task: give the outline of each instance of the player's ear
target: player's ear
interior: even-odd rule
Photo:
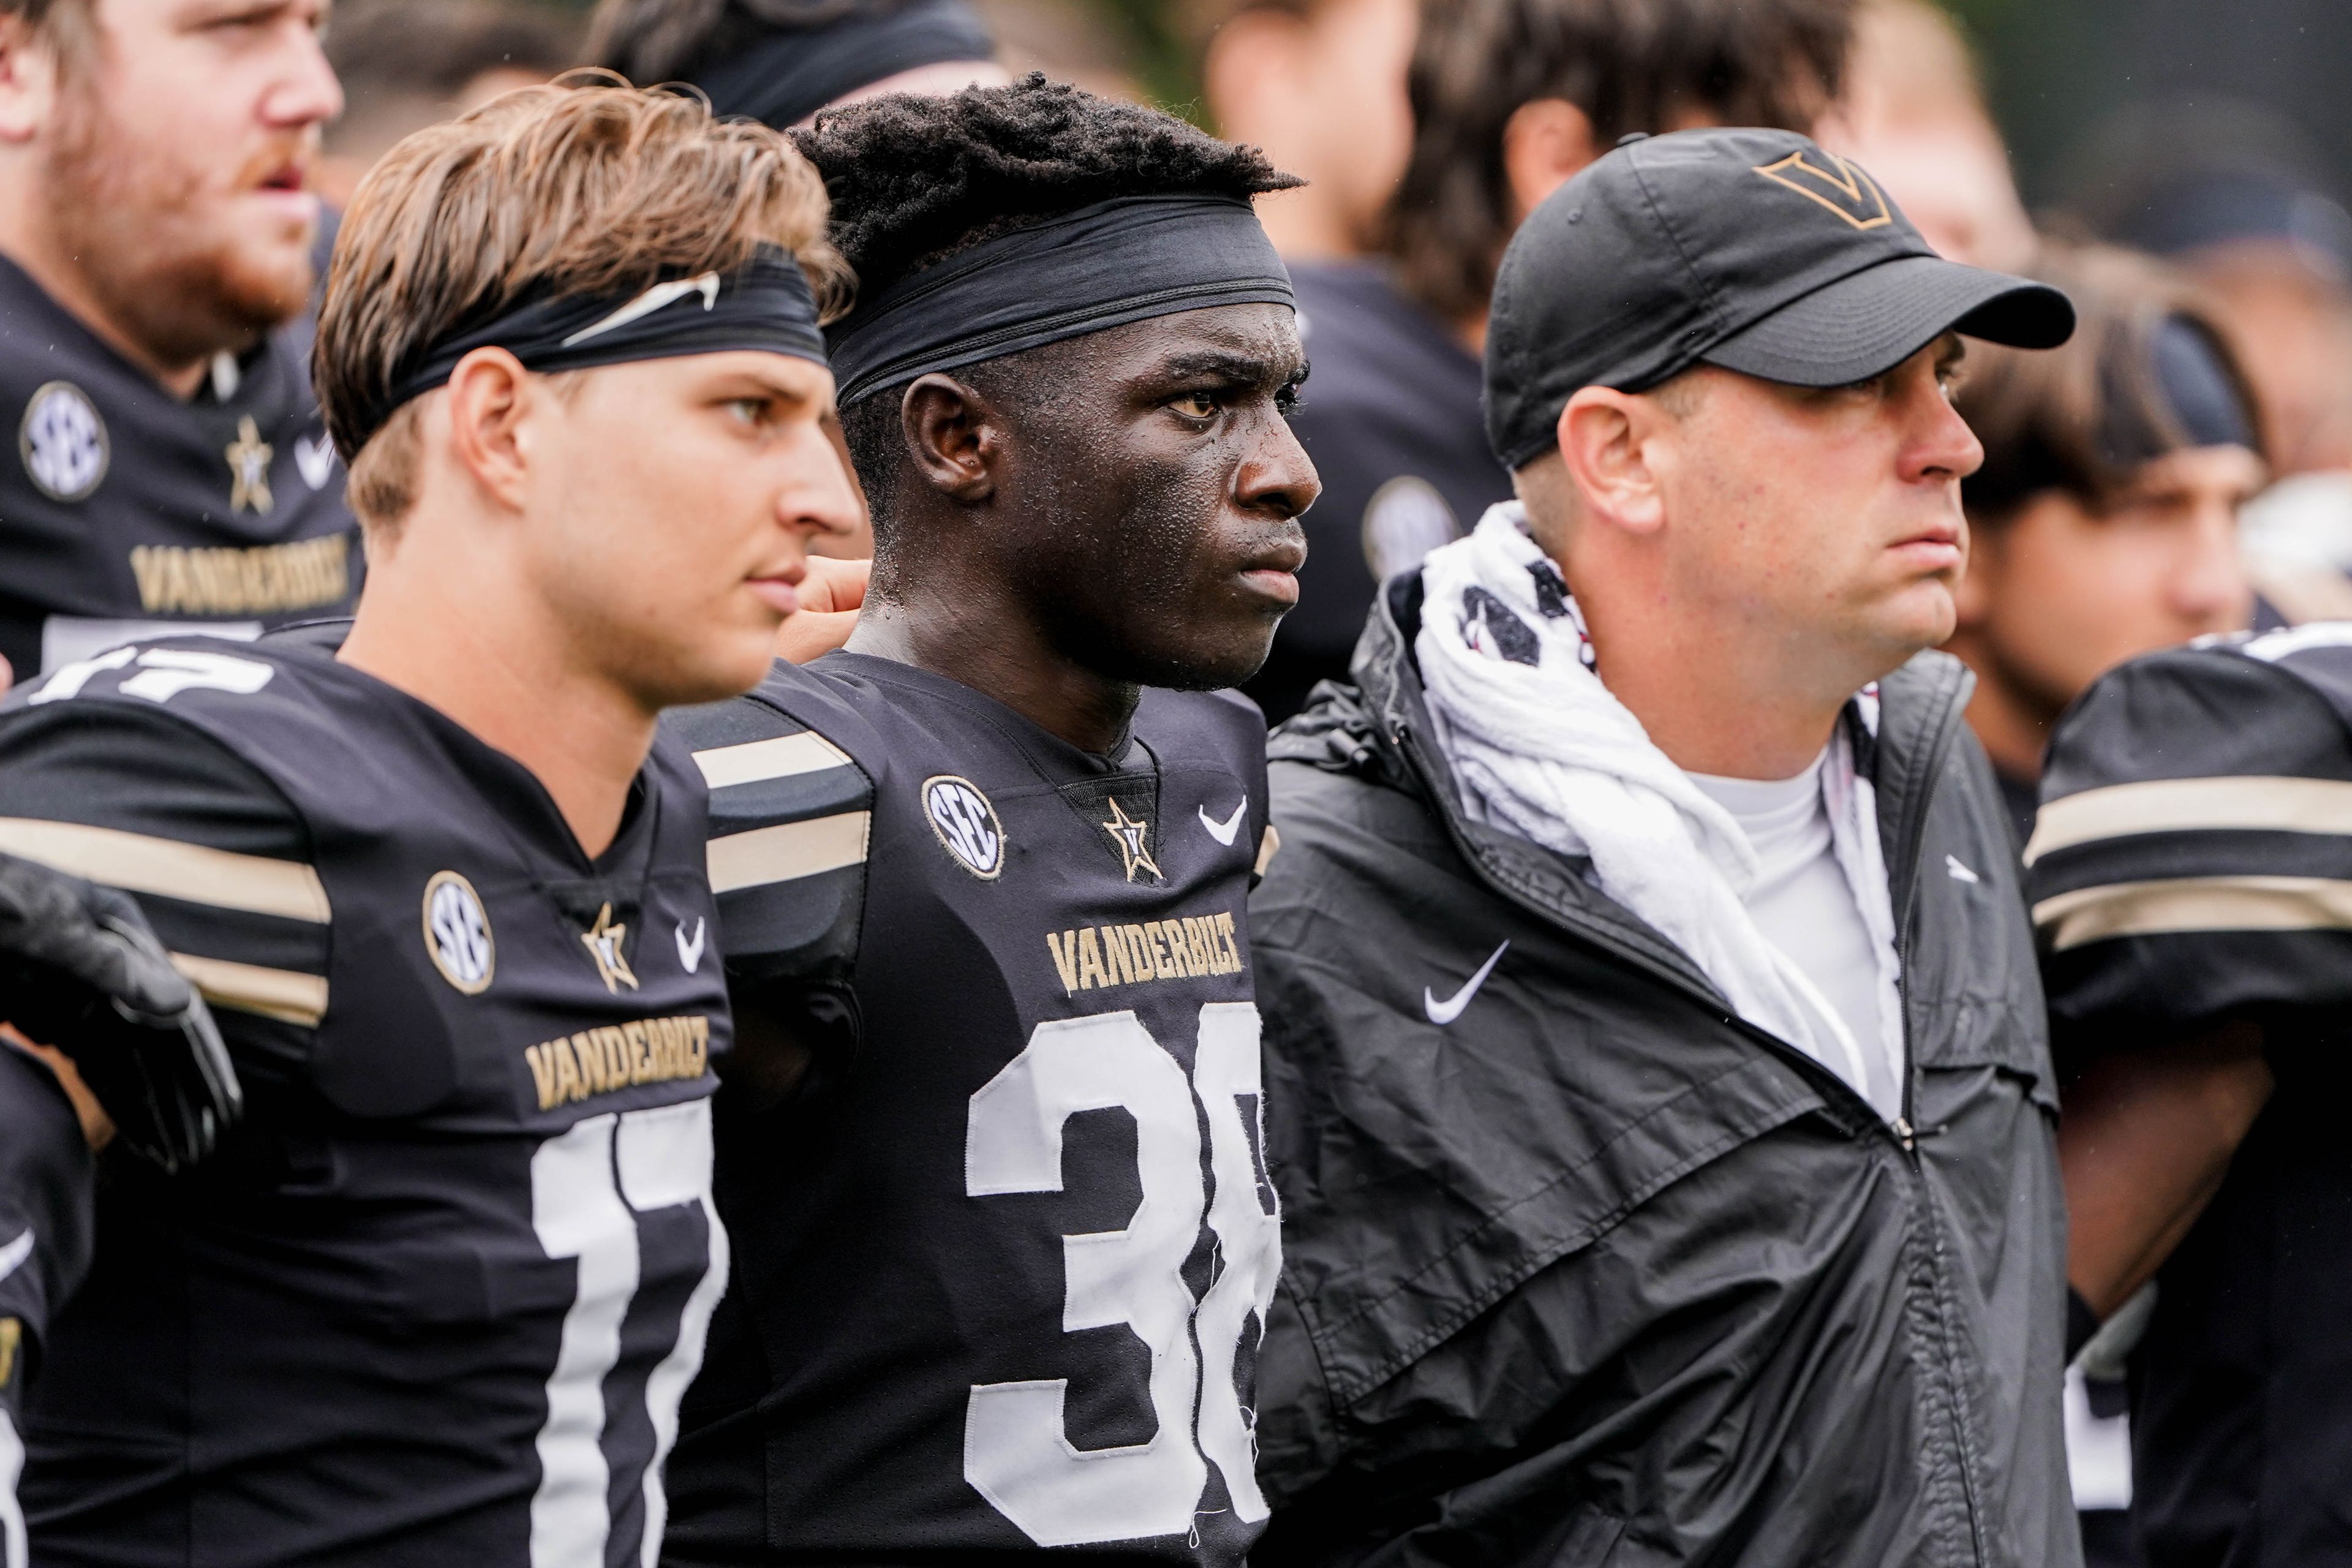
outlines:
[[[1587,513],[1633,532],[1651,532],[1664,523],[1664,502],[1651,440],[1659,433],[1657,413],[1648,400],[1601,386],[1580,388],[1562,410],[1556,429],[1558,449]]]
[[[517,511],[522,509],[529,475],[531,443],[528,427],[532,416],[548,401],[549,388],[535,382],[511,353],[496,346],[472,350],[454,368],[443,396],[456,462],[489,495]]]
[[[975,389],[945,374],[932,374],[919,377],[908,387],[901,405],[902,428],[912,464],[933,488],[954,500],[971,505],[993,497],[994,469],[1001,447],[997,424],[986,399]]]
[[[58,89],[58,64],[55,47],[28,26],[21,10],[0,14],[0,142],[20,143],[31,141],[49,118]]]

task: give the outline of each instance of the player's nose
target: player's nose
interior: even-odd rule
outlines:
[[[259,106],[264,121],[274,130],[301,130],[326,123],[341,115],[346,100],[338,77],[325,55],[318,32],[307,26],[289,24],[283,37],[278,68]]]
[[[1287,419],[1266,420],[1254,447],[1238,468],[1235,479],[1235,499],[1244,510],[1291,518],[1300,515],[1314,502],[1322,489],[1319,476]]]

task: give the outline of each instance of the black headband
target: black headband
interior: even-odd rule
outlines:
[[[693,80],[709,98],[714,115],[753,118],[782,131],[845,95],[901,72],[933,64],[994,59],[994,44],[984,24],[963,0],[913,0],[892,8],[855,12],[830,25],[803,30],[766,31],[741,52],[697,72]]]
[[[404,403],[446,384],[460,359],[478,348],[506,348],[530,371],[550,374],[631,362],[739,350],[778,353],[825,364],[826,357],[816,302],[805,275],[786,252],[764,247],[751,263],[737,270],[669,280],[630,294],[552,296],[541,289],[529,289],[509,307],[425,346],[394,371],[383,399],[354,413],[351,458]]]
[[[2180,447],[2238,446],[2259,451],[2252,414],[2208,330],[2190,319],[2175,314],[2158,325],[2146,351],[2153,385],[2174,430],[2160,429],[2141,409],[2139,401],[2120,394],[2120,366],[2104,365],[2108,416],[2099,436],[2103,458],[2117,469],[2131,468]]]
[[[1260,302],[1294,306],[1290,278],[1246,200],[1215,195],[1118,197],[998,237],[889,284],[827,332],[843,405],[927,373],[960,367],[1142,320],[1218,305]]]

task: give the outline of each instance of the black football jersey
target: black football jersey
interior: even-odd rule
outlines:
[[[312,326],[307,317],[270,335],[241,360],[218,362],[193,400],[183,402],[89,331],[11,262],[0,258],[0,412],[16,430],[13,456],[0,455],[0,649],[21,680],[125,641],[201,631],[247,638],[271,624],[343,613],[355,597],[362,569],[357,531],[344,500],[344,477],[317,409],[307,370]]]
[[[91,1226],[91,1160],[76,1114],[45,1064],[0,1042],[0,1568],[26,1568],[26,1540],[16,1492],[25,1456],[21,1435],[24,1392],[42,1359],[49,1318],[76,1289],[88,1264]]]
[[[531,773],[435,710],[290,635],[241,647],[199,637],[130,646],[66,668],[0,705],[0,846],[130,893],[214,1008],[247,1093],[247,1119],[205,1167],[176,1179],[110,1156],[102,1168],[90,1278],[54,1326],[46,1366],[27,1405],[25,1501],[36,1560],[47,1564],[450,1564],[616,1568],[652,1562],[665,1511],[660,1468],[727,1270],[726,1239],[710,1205],[709,1060],[730,1038],[704,859],[704,788],[685,753],[659,748],[641,771],[616,841],[590,860]]]
[[[959,682],[887,660],[838,653],[799,670],[783,665],[750,698],[672,716],[712,789],[711,877],[746,1040],[754,1007],[824,1046],[813,1083],[780,1104],[731,1073],[719,1098],[719,1205],[737,1239],[737,1269],[672,1462],[671,1563],[977,1563],[1051,1548],[1071,1560],[1238,1564],[1267,1515],[1253,1477],[1255,1352],[1279,1265],[1278,1225],[1261,1153],[1259,1049],[1244,904],[1266,826],[1263,721],[1239,698],[1149,691],[1115,757],[1086,754]]]
[[[2154,1562],[2352,1566],[2346,1482],[2352,1470],[2352,1162],[2340,1111],[2352,1081],[2352,624],[2323,624],[2148,656],[2095,683],[2053,732],[2028,872],[2061,1070],[2071,1072],[2096,1055],[2147,1050],[2240,1018],[2260,1022],[2276,1087],[2202,1215],[2159,1270],[2155,1314],[2130,1363],[2135,1529]]]

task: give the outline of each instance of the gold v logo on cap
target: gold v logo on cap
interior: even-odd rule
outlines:
[[[1809,161],[1807,150],[1800,150],[1775,163],[1755,167],[1754,173],[1830,210],[1856,229],[1865,231],[1890,225],[1894,219],[1884,196],[1865,172],[1834,154],[1822,153],[1836,172],[1824,171]]]

